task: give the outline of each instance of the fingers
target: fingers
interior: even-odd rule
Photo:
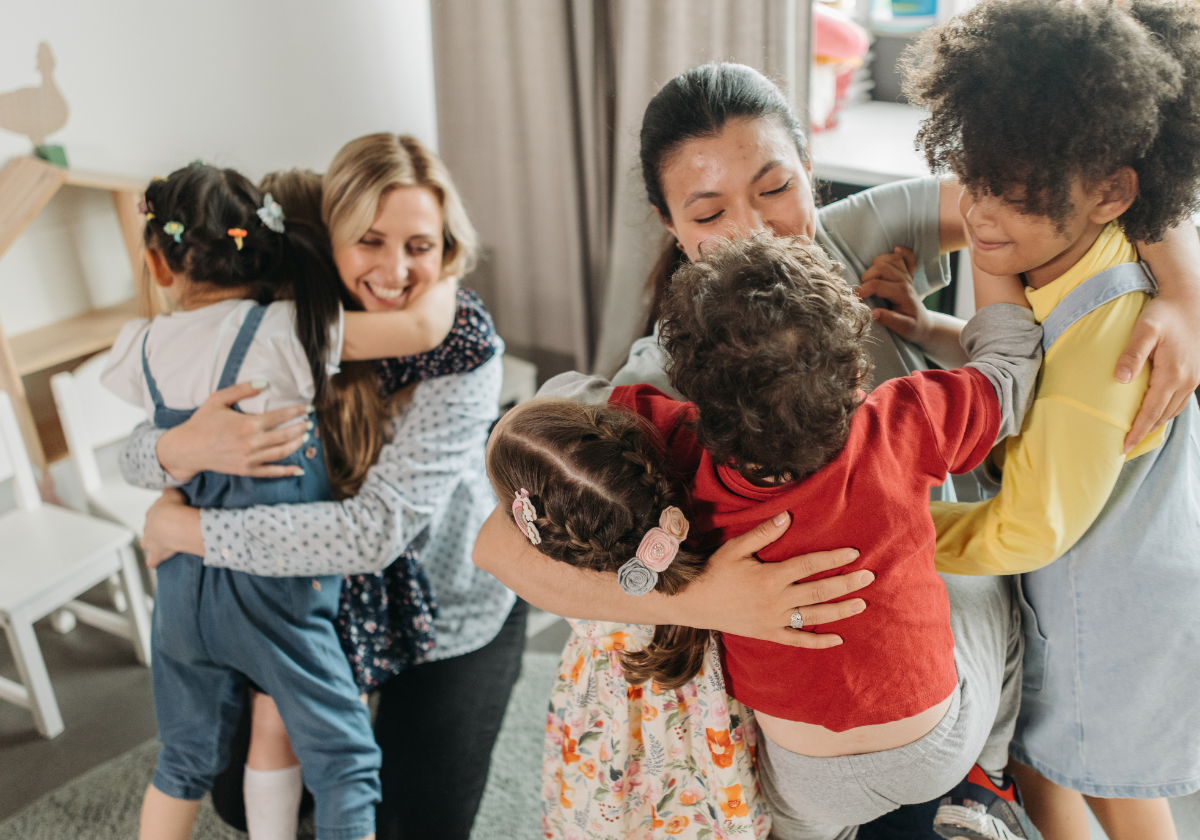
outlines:
[[[259,415],[257,419],[260,426],[263,430],[274,429],[299,417],[305,416],[312,409],[307,405],[296,405],[273,410]],[[306,427],[302,424],[296,424],[302,430]]]
[[[910,275],[915,272],[917,265],[916,253],[906,247],[898,246],[893,249],[893,253],[901,257],[906,268]]]
[[[772,519],[763,522],[747,533],[734,538],[725,543],[718,551],[723,554],[727,553],[742,558],[752,558],[754,554],[774,542],[786,532],[791,522],[790,513],[785,512],[777,515]]]
[[[1118,382],[1126,384],[1139,374],[1145,363],[1150,357],[1159,340],[1159,334],[1157,328],[1140,320],[1135,325],[1125,350],[1119,358],[1115,372],[1115,376]]]
[[[874,574],[868,570],[860,570],[849,574],[833,576],[814,581],[795,583],[784,597],[788,599],[786,603],[796,605],[788,609],[788,615],[794,609],[837,601],[849,594],[863,588],[874,580]]]
[[[1123,451],[1127,455],[1143,438],[1167,419],[1167,409],[1173,403],[1174,392],[1161,379],[1157,381],[1152,376],[1150,387],[1143,398],[1142,405],[1129,432],[1125,438]]]
[[[262,477],[272,477],[259,472],[269,468],[285,470],[277,475],[299,475],[304,473],[301,467],[276,465],[272,462],[279,461],[296,451],[304,443],[301,441],[288,443],[256,452],[252,457],[253,463],[248,466],[251,475]]]
[[[834,550],[815,552],[797,556],[777,563],[768,564],[765,568],[783,585],[790,585],[819,573],[839,568],[853,562],[859,557],[859,552],[851,547]],[[791,606],[805,606],[817,601],[792,601]],[[856,591],[867,583],[846,590],[845,592]]]
[[[293,452],[301,446],[313,425],[309,423],[298,423],[279,429],[264,433],[255,439],[251,457],[263,460],[263,453],[269,450],[272,455],[264,460],[277,460]],[[282,455],[272,454],[280,450],[284,451]]]
[[[872,317],[877,322],[903,338],[908,338],[915,333],[917,326],[916,320],[910,316],[895,311],[880,308],[872,310]]]
[[[251,382],[241,383],[213,392],[205,402],[226,407],[230,407],[241,400],[259,394],[268,384],[262,380]]]
[[[815,634],[807,631],[785,628],[771,641],[794,647],[808,649],[827,649],[843,644],[843,639],[835,634]]]
[[[855,598],[830,604],[822,604],[799,607],[792,612],[799,612],[803,620],[805,628],[810,628],[848,618],[863,612],[867,606],[866,602],[860,598]],[[790,622],[791,611],[787,617]]]

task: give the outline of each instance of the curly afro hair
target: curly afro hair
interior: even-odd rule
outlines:
[[[805,237],[779,238],[763,235],[729,244],[676,272],[663,304],[661,342],[669,358],[666,369],[672,385],[695,405],[698,415],[694,425],[698,440],[719,464],[729,464],[740,473],[755,479],[793,481],[805,478],[829,463],[846,443],[852,414],[861,402],[859,390],[866,385],[872,368],[865,343],[872,321],[870,310],[853,294],[826,253]]]
[[[1200,186],[1200,4],[1190,0],[984,0],[969,11],[925,33],[904,55],[905,91],[910,101],[931,111],[916,140],[934,171],[953,171],[968,189],[1009,199],[1025,213],[1047,216],[1062,226],[1073,208],[1068,195],[1076,177],[1092,187],[1125,165],[1134,168],[1139,178],[1139,195],[1120,220],[1130,240],[1154,242],[1197,209]]]

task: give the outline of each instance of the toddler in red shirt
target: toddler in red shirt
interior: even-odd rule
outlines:
[[[876,575],[865,614],[816,629],[841,635],[844,644],[828,650],[810,650],[724,635],[726,690],[755,712],[763,736],[758,769],[774,814],[773,838],[838,838],[899,805],[927,801],[948,791],[977,763],[993,781],[1000,782],[1019,699],[1022,635],[1007,579],[941,578],[933,566],[935,532],[927,509],[930,488],[980,463],[999,437],[1017,432],[1036,380],[1041,332],[1028,309],[1007,303],[984,308],[962,333],[962,344],[973,361],[963,370],[922,372],[887,382],[866,396],[871,364],[864,345],[872,315],[847,287],[824,252],[806,239],[761,236],[729,245],[676,273],[663,312],[662,338],[672,383],[692,403],[680,403],[647,386],[581,389],[644,418],[655,453],[691,483],[690,494],[671,495],[693,526],[687,539],[613,514],[617,475],[576,468],[587,433],[562,429],[516,458],[502,440],[523,434],[520,414],[499,430],[488,461],[493,482],[502,500],[528,491],[527,517],[514,516],[540,538],[539,551],[560,560],[620,574],[627,591],[676,591],[701,572],[708,549],[786,510],[793,518],[788,534],[759,554],[764,562],[846,546],[858,547],[860,559],[844,571],[868,568]],[[660,626],[650,647],[634,656],[626,672],[670,685],[694,676],[708,633]],[[570,468],[595,504],[556,505],[560,491],[534,463],[546,458]],[[977,836],[1032,837],[1032,826],[1013,826],[1017,831]],[[619,548],[599,535],[622,532]],[[796,610],[792,626],[802,626],[804,610]],[[547,414],[546,404],[525,410]]]

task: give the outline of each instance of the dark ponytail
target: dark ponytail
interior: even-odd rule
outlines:
[[[759,71],[745,65],[729,63],[709,63],[691,69],[669,81],[652,99],[645,110],[640,135],[640,161],[647,197],[665,221],[672,221],[662,186],[662,171],[667,160],[683,143],[694,138],[716,136],[729,121],[773,119],[791,135],[802,163],[809,160],[807,142],[801,123],[778,87]],[[652,297],[650,328],[656,322],[661,300],[673,272],[687,258],[680,250],[673,254],[664,249],[646,282]]]
[[[195,163],[172,173],[168,178],[152,180],[144,193],[148,218],[143,234],[146,247],[160,250],[172,272],[186,276],[189,280],[222,288],[247,289],[248,296],[263,304],[281,297],[295,297],[296,329],[311,369],[317,397],[322,398],[327,386],[326,363],[329,351],[329,331],[338,316],[339,283],[324,231],[300,220],[285,221],[283,234],[268,227],[258,213],[264,204],[264,195],[249,179],[234,170]],[[234,238],[230,230],[244,231],[245,236]]]

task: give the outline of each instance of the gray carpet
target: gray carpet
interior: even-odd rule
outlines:
[[[473,840],[535,838],[540,835],[539,801],[541,754],[547,704],[558,655],[528,651],[524,656],[522,675],[514,691],[494,753],[488,784],[472,836]],[[0,840],[122,840],[136,836],[143,792],[153,773],[159,742],[152,740],[96,768],[33,803],[0,824]],[[224,825],[205,799],[193,835],[194,840],[243,840],[247,836]],[[309,826],[302,826],[301,837],[311,837]]]

